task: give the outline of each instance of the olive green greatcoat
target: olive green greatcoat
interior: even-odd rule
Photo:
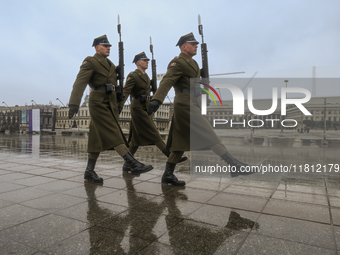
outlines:
[[[91,118],[88,139],[88,153],[94,153],[101,152],[105,150],[112,149],[116,146],[122,144],[128,145],[118,122],[119,118],[117,98],[116,93],[106,94],[105,90],[91,90],[89,98],[89,109]],[[93,57],[88,57],[84,60],[73,86],[73,88],[69,102],[69,106],[70,104],[79,106],[82,96],[88,83],[91,88],[109,83],[117,85],[116,66],[108,59],[103,57],[96,53]]]
[[[157,142],[162,141],[162,139],[153,121],[153,116],[151,115],[149,116],[146,111],[150,101],[142,102],[138,99],[130,99],[131,103],[130,105],[131,117],[131,121],[129,137],[129,144],[134,147],[137,146],[153,145]],[[123,91],[127,100],[128,96],[138,97],[142,95],[150,96],[151,90],[150,84],[150,80],[149,76],[138,69],[128,74],[128,76]],[[124,102],[120,102],[119,106],[123,108]]]
[[[186,151],[203,149],[207,149],[211,146],[220,142],[212,127],[206,118],[201,115],[200,102],[200,96],[195,97],[193,93],[188,92],[184,93],[176,93],[181,89],[190,89],[190,78],[200,78],[200,70],[197,61],[182,53],[177,57],[176,57],[169,63],[166,75],[163,78],[152,100],[158,100],[163,102],[169,90],[174,87],[176,94],[174,101],[174,113],[170,129],[169,136],[167,143],[167,148],[171,151]],[[190,91],[194,90],[195,85],[194,84]]]

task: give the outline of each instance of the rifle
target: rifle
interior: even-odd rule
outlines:
[[[208,79],[209,82],[209,77],[208,62],[207,47],[206,43],[204,43],[203,27],[201,23],[201,18],[199,14],[198,17],[198,26],[199,34],[200,34],[202,38],[201,49],[202,62],[201,77],[204,78]]]
[[[201,49],[202,67],[201,72],[201,77],[203,78],[203,82],[209,85],[210,81],[209,82],[209,77],[208,60],[207,47],[206,43],[204,43],[203,27],[201,23],[201,18],[199,14],[198,17],[198,26],[199,34],[200,34],[202,38]],[[207,105],[209,106],[211,101],[210,99],[207,99]],[[202,94],[207,94],[207,92],[203,91]],[[203,101],[203,96],[202,99]],[[207,95],[206,96],[207,98]]]
[[[124,74],[124,52],[123,43],[121,40],[121,27],[119,15],[118,16],[118,23],[117,28],[119,36],[119,41],[118,45],[119,51],[119,63],[117,71],[117,79],[119,82],[119,83],[116,88],[117,98],[118,102],[124,101],[125,97],[125,96],[123,93]]]
[[[156,64],[156,60],[154,58],[153,48],[152,39],[150,35],[150,51],[152,54],[152,61],[151,59],[152,67],[152,74],[151,87],[151,91],[152,91],[154,95],[157,89],[157,79]]]

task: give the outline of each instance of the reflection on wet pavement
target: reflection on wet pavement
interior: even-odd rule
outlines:
[[[190,162],[186,162],[176,167],[178,177],[188,182],[186,187],[163,186],[160,182],[166,159],[160,151],[154,147],[142,147],[135,156],[154,166],[154,170],[138,177],[134,177],[121,171],[123,160],[114,152],[105,152],[100,155],[96,170],[104,179],[104,185],[95,185],[83,182],[83,174],[86,164],[87,155],[86,151],[87,139],[83,137],[0,135],[0,216],[0,254],[274,254],[333,254],[340,250],[340,181],[337,173],[325,173],[321,175],[310,177],[306,175],[274,174],[270,178],[261,176],[246,178],[195,178],[189,175]],[[233,153],[242,159],[279,164],[300,164],[304,162],[331,163],[338,163],[338,148],[304,147],[294,147],[294,142],[280,143],[270,142],[270,146],[262,144],[249,144],[242,138],[225,141]]]

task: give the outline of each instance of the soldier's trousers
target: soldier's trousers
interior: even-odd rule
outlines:
[[[211,146],[210,149],[216,153],[217,155],[222,157],[227,151],[226,147],[221,143],[218,143]],[[172,163],[178,163],[178,162],[181,158],[184,153],[184,151],[172,151],[169,157],[167,162]]]
[[[127,148],[125,144],[121,144],[119,145],[114,147],[115,151],[122,157],[128,153],[129,151],[129,149]],[[99,152],[97,153],[88,153],[88,158],[91,159],[96,159],[98,158],[100,153]]]
[[[164,142],[162,141],[157,142],[155,143],[156,147],[158,147],[162,152],[166,147],[166,146]],[[131,142],[130,145],[129,150],[132,155],[134,155],[134,154],[137,150],[140,147],[138,146],[131,146]]]

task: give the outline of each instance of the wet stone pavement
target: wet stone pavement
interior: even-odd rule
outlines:
[[[166,161],[165,156],[153,146],[140,148],[135,155],[140,161],[153,165],[155,169],[136,178],[121,172],[123,161],[114,151],[107,151],[101,154],[95,170],[105,180],[102,186],[84,183],[83,174],[87,160],[86,148],[87,138],[40,135],[0,135],[0,254],[186,254],[340,254],[340,181],[338,173],[323,173],[317,176],[277,174],[266,177],[261,175],[232,178],[195,178],[189,174],[190,162],[184,162],[176,167],[176,175],[187,182],[186,188],[160,185],[160,180]],[[275,139],[266,143],[247,143],[240,137],[224,141],[233,154],[245,161],[256,163],[289,164],[299,164],[307,162],[339,163],[339,147],[304,146]]]

